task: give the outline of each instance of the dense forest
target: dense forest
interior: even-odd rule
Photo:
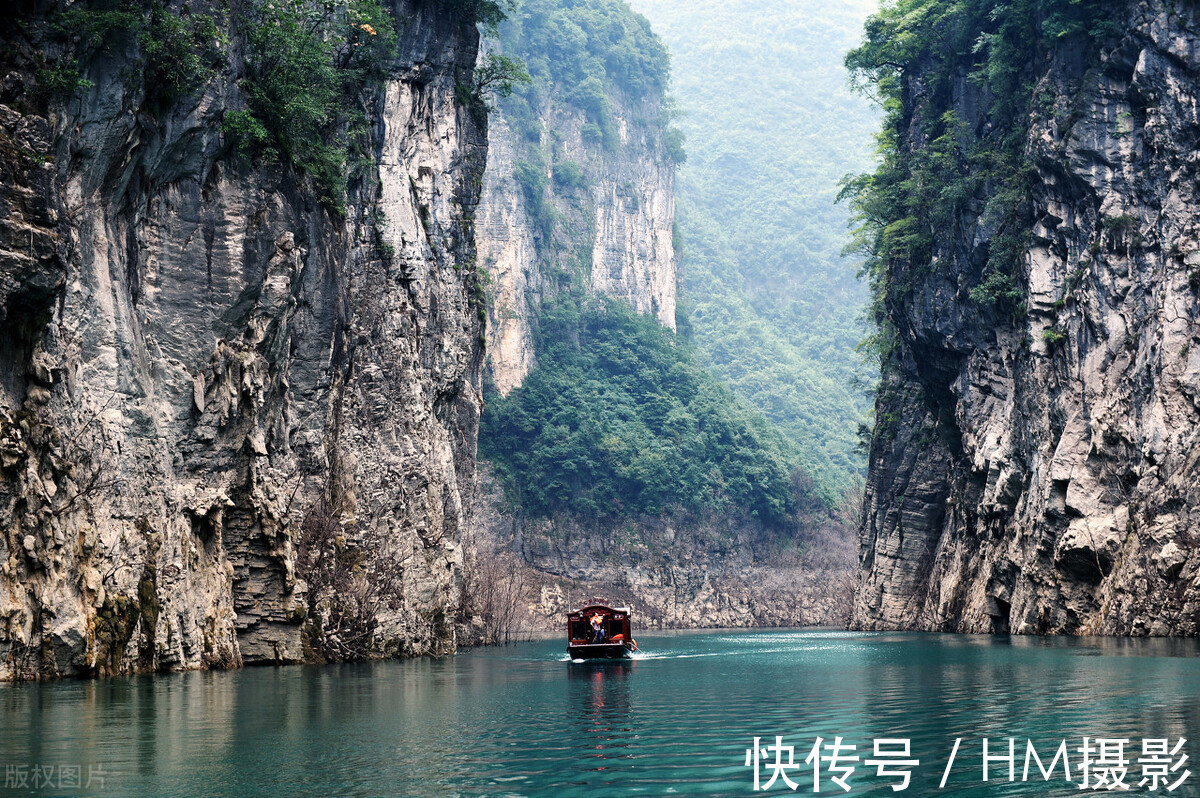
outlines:
[[[688,159],[679,172],[679,225],[685,298],[700,357],[781,429],[800,460],[833,495],[860,481],[864,463],[857,434],[868,413],[868,400],[855,381],[871,372],[855,349],[867,334],[861,318],[866,292],[856,279],[856,263],[842,257],[849,210],[836,204],[840,178],[866,169],[877,118],[868,100],[854,93],[845,70],[830,54],[845,52],[860,41],[863,20],[878,4],[859,0],[800,6],[780,0],[633,0],[669,46],[673,60],[672,91],[681,112],[677,124],[686,134]]]
[[[527,514],[548,516],[558,513],[609,520],[632,515],[653,515],[678,509],[700,513],[744,512],[777,528],[794,519],[798,510],[818,502],[804,473],[790,468],[783,439],[758,412],[744,406],[709,372],[697,364],[691,348],[650,316],[637,314],[621,301],[564,294],[544,308],[539,324],[538,366],[509,397],[491,396],[481,433],[481,454],[494,463],[509,499]]]
[[[585,135],[608,150],[619,146],[613,112],[611,95],[616,91],[633,100],[660,96],[666,89],[670,71],[667,50],[643,17],[631,13],[623,0],[527,0],[514,9],[500,29],[500,45],[505,52],[521,58],[532,80],[514,86],[514,93],[502,103],[505,117],[531,145],[541,147],[544,130],[540,112],[551,91],[557,101],[584,111],[588,119]]]

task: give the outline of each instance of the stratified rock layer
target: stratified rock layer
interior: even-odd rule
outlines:
[[[1200,313],[1200,22],[1191,6],[1133,2],[1119,39],[1089,63],[1070,47],[1051,54],[1035,90],[1052,113],[1036,114],[1027,145],[1037,172],[1032,196],[1035,222],[1025,260],[1026,312],[1018,323],[996,318],[968,299],[968,288],[980,282],[981,252],[992,233],[976,218],[964,218],[958,231],[942,231],[933,273],[916,276],[910,303],[890,313],[901,337],[896,367],[882,387],[860,544],[862,575],[853,619],[861,627],[1043,633],[1190,635],[1200,631]],[[979,110],[979,88],[965,83],[955,104],[969,128]]]
[[[492,281],[487,334],[488,370],[502,396],[519,386],[536,362],[533,337],[540,303],[571,284],[572,273],[580,273],[590,293],[622,299],[640,313],[652,314],[665,326],[675,330],[676,292],[676,262],[673,242],[675,165],[664,159],[660,146],[643,122],[631,119],[657,113],[657,99],[629,109],[618,95],[615,99],[619,144],[611,151],[584,138],[585,115],[580,111],[547,103],[540,113],[546,129],[554,131],[552,155],[556,164],[568,163],[581,169],[580,184],[568,186],[555,177],[552,164],[544,164],[549,204],[559,221],[552,231],[534,214],[529,197],[517,177],[518,165],[535,166],[523,160],[525,146],[500,112],[489,127],[489,155],[478,219],[479,259]]]
[[[848,618],[855,583],[852,543],[837,519],[815,515],[801,524],[790,541],[751,518],[715,513],[636,518],[625,522],[585,523],[572,518],[534,519],[514,518],[502,512],[500,491],[482,462],[469,548],[468,600],[509,601],[512,607],[492,607],[491,616],[505,618],[515,632],[529,628],[560,631],[566,612],[596,599],[609,603],[632,606],[636,628],[784,627],[822,625],[844,626]],[[478,618],[462,631],[467,639],[495,633]]]
[[[0,91],[0,308],[0,680],[293,661],[303,658],[313,596],[296,564],[300,528],[317,513],[332,513],[338,552],[369,539],[362,573],[387,575],[389,600],[374,605],[369,653],[406,654],[452,650],[460,584],[462,492],[472,479],[480,398],[481,332],[471,222],[486,150],[478,120],[456,100],[455,86],[471,79],[478,33],[432,4],[395,0],[401,42],[389,78],[368,100],[375,150],[365,178],[352,184],[344,220],[319,206],[301,182],[277,166],[230,161],[221,122],[224,111],[242,107],[234,67],[159,118],[140,108],[142,88],[128,77],[132,51],[94,59],[85,76],[94,84],[45,116],[33,109],[31,74],[9,73]]]

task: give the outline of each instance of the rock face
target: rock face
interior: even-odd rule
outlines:
[[[481,463],[478,499],[471,516],[476,533],[469,556],[500,563],[500,568],[473,568],[472,577],[485,576],[483,594],[513,597],[515,629],[560,630],[566,612],[596,598],[633,608],[636,628],[780,627],[846,624],[855,584],[851,538],[833,519],[812,518],[797,529],[795,541],[781,542],[779,534],[753,519],[714,514],[699,518],[693,514],[631,520],[624,524],[586,524],[572,518],[518,519],[500,511],[500,489],[490,477],[487,463]],[[463,633],[468,639],[481,631],[467,627]]]
[[[916,276],[910,302],[888,313],[900,337],[895,369],[881,388],[860,544],[861,579],[853,618],[859,627],[986,632],[1159,635],[1200,633],[1200,296],[1200,83],[1200,19],[1193,7],[1141,2],[1126,4],[1119,37],[1089,59],[1067,51],[1049,53],[1036,87],[1050,113],[1034,114],[1026,146],[1036,171],[1032,191],[1034,225],[1024,255],[1025,311],[1018,321],[998,319],[968,300],[967,287],[980,281],[979,252],[993,232],[978,218],[964,218],[959,229],[941,233],[933,273]],[[979,87],[964,86],[955,104],[969,126],[979,99]]]
[[[536,363],[533,338],[540,301],[571,285],[577,274],[590,292],[624,300],[640,313],[654,314],[664,326],[675,329],[676,266],[673,242],[674,206],[674,164],[666,161],[655,142],[633,119],[654,114],[654,109],[622,107],[619,96],[614,103],[619,144],[611,150],[585,138],[586,115],[581,111],[547,102],[540,115],[546,130],[554,131],[551,163],[529,159],[528,142],[522,141],[501,112],[493,115],[489,131],[489,155],[477,225],[478,258],[492,280],[487,332],[488,371],[502,396],[518,386]],[[543,199],[521,181],[544,183],[547,196]],[[558,223],[547,224],[550,213]]]
[[[374,151],[367,178],[352,184],[344,220],[322,209],[299,181],[276,165],[242,165],[227,157],[221,115],[241,105],[235,65],[158,117],[141,108],[142,88],[126,74],[136,53],[116,52],[94,60],[85,74],[92,84],[46,114],[33,106],[33,70],[8,72],[0,93],[0,530],[0,680],[295,661],[306,657],[316,599],[305,564],[305,529],[326,529],[338,552],[359,550],[362,572],[388,578],[388,600],[371,606],[369,653],[406,654],[452,650],[461,565],[462,495],[472,480],[480,397],[481,319],[474,279],[472,217],[485,157],[484,133],[475,116],[456,99],[455,84],[469,81],[478,48],[474,24],[451,18],[434,4],[395,0],[402,37],[388,80],[368,101]],[[9,53],[30,51],[18,28],[5,29]]]

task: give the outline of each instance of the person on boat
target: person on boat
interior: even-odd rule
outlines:
[[[605,632],[602,623],[603,619],[601,615],[597,614],[592,617],[591,624],[593,636],[592,639],[592,643],[600,643],[604,640]]]

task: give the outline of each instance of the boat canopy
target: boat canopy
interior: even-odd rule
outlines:
[[[590,604],[578,610],[568,613],[568,638],[571,645],[587,644],[592,638],[592,619],[599,615],[601,625],[604,630],[604,640],[608,643],[621,643],[632,639],[630,613],[629,607],[612,607],[600,604]]]

